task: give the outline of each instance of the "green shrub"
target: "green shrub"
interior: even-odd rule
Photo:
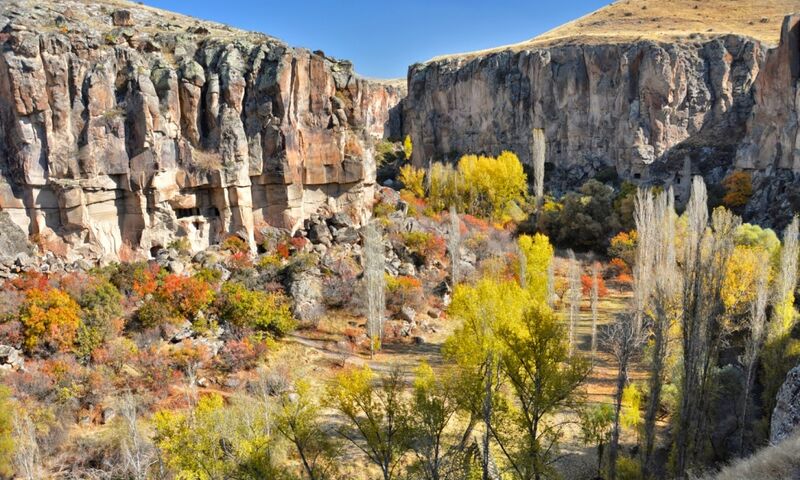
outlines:
[[[227,250],[234,254],[239,253],[250,253],[250,248],[246,241],[239,237],[235,235],[231,235],[222,242],[221,247],[223,250]]]
[[[241,332],[246,329],[251,329],[278,337],[282,336],[290,332],[296,326],[296,322],[291,313],[288,300],[284,295],[279,293],[250,290],[240,283],[232,282],[227,282],[222,286],[219,310],[220,318],[232,328]]]
[[[387,140],[382,140],[376,144],[375,148],[376,154],[376,162],[378,166],[380,166],[397,160],[400,156],[397,151],[397,144]]]
[[[565,195],[560,203],[550,199],[546,200],[538,221],[538,228],[547,235],[559,247],[567,247],[583,251],[587,250],[604,251],[608,246],[610,236],[620,231],[620,222],[613,207],[614,195],[613,189],[594,180],[589,180],[576,192],[571,192]]]
[[[373,207],[373,216],[377,219],[381,219],[386,218],[395,211],[395,207],[387,203],[381,202],[377,202]]]
[[[122,303],[123,297],[117,288],[110,281],[103,279],[96,279],[88,289],[84,291],[78,300],[82,310],[82,319],[84,327],[95,331],[97,337],[104,341],[109,339],[118,332],[121,326],[119,322],[123,314]]]
[[[443,260],[446,250],[445,240],[443,238],[431,233],[419,231],[412,231],[403,234],[403,242],[411,253],[418,257],[421,263],[428,264],[436,260]]]
[[[183,237],[178,237],[168,244],[168,248],[176,250],[181,253],[188,254],[191,250],[191,244],[188,239],[189,238]]]
[[[642,478],[641,463],[636,459],[622,456],[617,459],[617,465],[616,469],[617,473],[617,479],[622,480],[638,480]]]

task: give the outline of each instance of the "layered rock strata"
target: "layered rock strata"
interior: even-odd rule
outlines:
[[[358,78],[350,63],[286,45],[270,37],[176,15],[138,5],[74,0],[44,4],[22,0],[3,3],[0,19],[0,209],[48,250],[121,258],[145,256],[179,237],[186,237],[196,251],[234,233],[254,244],[260,223],[293,228],[322,206],[360,218],[370,206],[375,176],[374,143],[400,129],[395,107],[404,93],[399,88]]]
[[[780,46],[768,52],[753,89],[754,105],[746,126],[746,134],[737,153],[736,167],[754,172],[754,196],[747,208],[749,217],[761,222],[779,219],[781,224],[787,223],[792,213],[800,210],[800,15],[787,16],[783,23]]]
[[[443,58],[410,67],[408,79],[409,93],[404,106],[404,128],[414,141],[414,162],[421,166],[432,160],[452,160],[469,151],[496,154],[511,149],[532,166],[532,157],[544,147],[548,189],[557,194],[597,175],[616,175],[627,181],[675,186],[679,198],[687,196],[690,175],[701,174],[715,184],[734,168],[752,169],[757,187],[761,188],[762,178],[787,177],[790,184],[800,167],[797,113],[800,46],[797,15],[785,19],[780,46],[771,49],[754,39],[732,35],[702,40],[686,39],[672,43],[641,41],[626,43],[582,44],[576,42]],[[760,214],[769,207],[763,202],[779,199],[778,204],[799,207],[786,198],[785,180],[773,192],[758,192],[748,215],[766,223],[784,215],[779,212]],[[537,132],[544,132],[544,145],[537,145]]]

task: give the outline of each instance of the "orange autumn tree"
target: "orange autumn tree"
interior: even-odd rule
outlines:
[[[147,270],[143,279],[137,281],[134,286],[134,291],[145,301],[138,313],[138,317],[143,326],[151,327],[166,323],[179,323],[184,320],[188,320],[194,323],[199,313],[207,308],[214,300],[214,292],[209,283],[198,277],[190,277],[173,274],[162,276]]]
[[[585,274],[581,276],[582,291],[583,295],[587,296],[591,295],[593,284],[593,277]],[[597,279],[598,283],[598,298],[605,298],[608,294],[608,290],[604,280],[599,274]]]
[[[725,194],[722,201],[725,206],[730,209],[736,211],[746,206],[753,193],[752,180],[750,174],[742,171],[732,173],[724,179],[722,183],[725,190]]]
[[[25,349],[28,353],[33,353],[39,346],[54,350],[63,351],[69,350],[73,345],[80,322],[80,305],[66,293],[56,288],[34,288],[26,291],[24,301],[19,311],[19,320],[23,328],[23,341]]]

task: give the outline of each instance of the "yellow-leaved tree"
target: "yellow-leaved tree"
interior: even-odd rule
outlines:
[[[25,291],[25,299],[19,311],[19,320],[23,327],[24,344],[26,351],[32,352],[38,347],[42,346],[53,350],[66,351],[72,347],[81,321],[80,316],[80,306],[67,293],[55,288],[33,288]]]
[[[723,280],[721,293],[726,312],[726,321],[730,321],[737,317],[748,313],[756,293],[756,282],[758,278],[759,268],[764,264],[768,264],[770,259],[770,253],[759,246],[753,247],[737,245],[726,267],[726,272]]]
[[[189,412],[166,410],[159,411],[154,415],[155,442],[165,461],[166,467],[174,473],[174,478],[182,480],[210,480],[226,478],[281,478],[286,469],[281,465],[276,446],[276,435],[271,434],[275,427],[267,405],[252,398],[245,397],[233,399],[229,407],[218,393],[202,396],[195,407]]]
[[[404,138],[403,147],[405,158],[406,160],[410,160],[412,156],[413,152],[413,144],[409,134]]]
[[[445,357],[456,365],[459,377],[456,394],[464,411],[468,412],[470,424],[483,423],[483,449],[482,468],[486,470],[489,464],[488,451],[497,400],[496,395],[499,384],[503,345],[498,334],[503,326],[519,323],[530,302],[528,294],[515,282],[486,277],[473,286],[461,284],[456,286],[448,312],[449,316],[460,320],[461,324],[447,340],[443,350]]]
[[[425,173],[423,169],[413,167],[412,165],[406,165],[400,168],[400,172],[399,179],[403,185],[403,189],[409,192],[418,198],[425,198],[425,190],[424,185]]]
[[[453,206],[458,211],[466,211],[466,202],[462,195],[462,188],[464,184],[460,179],[459,173],[454,169],[452,165],[437,162],[432,165],[428,172],[429,178],[429,185],[428,202],[430,207],[436,211],[441,211]]]
[[[554,249],[546,235],[538,233],[532,236],[526,235],[521,235],[518,240],[519,247],[525,261],[523,271],[525,276],[524,283],[530,297],[534,300],[543,303],[547,303],[548,287],[548,273],[554,252]]]
[[[517,156],[513,152],[505,151],[496,157],[469,155],[463,156],[458,163],[458,171],[463,185],[461,194],[465,196],[468,208],[478,214],[502,221],[510,220],[515,209],[524,202],[527,192],[527,177]]]
[[[768,419],[776,404],[776,396],[788,372],[795,365],[800,354],[800,341],[793,338],[791,334],[797,322],[797,312],[794,306],[795,298],[794,294],[798,278],[798,257],[800,253],[800,242],[798,238],[800,231],[800,220],[796,215],[784,233],[779,266],[773,288],[773,310],[767,329],[762,365],[763,371],[762,381],[764,388],[762,395]]]
[[[532,302],[518,321],[503,323],[498,332],[501,345],[501,375],[511,387],[500,401],[492,426],[492,433],[516,478],[523,480],[531,480],[555,476],[554,463],[558,456],[555,448],[563,434],[563,424],[554,416],[566,407],[574,407],[581,403],[579,387],[587,377],[591,368],[590,363],[580,355],[571,354],[566,332],[559,317],[547,306],[538,302]]]

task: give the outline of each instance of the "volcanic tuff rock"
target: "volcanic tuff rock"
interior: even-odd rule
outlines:
[[[782,441],[790,437],[800,426],[800,364],[792,370],[789,373],[777,396],[777,403],[772,417],[770,435],[770,442],[774,444]]]
[[[0,208],[28,233],[34,235],[46,249],[68,251],[87,244],[97,256],[129,258],[156,250],[178,236],[188,237],[194,250],[200,249],[229,234],[239,234],[253,244],[259,223],[292,228],[322,205],[361,217],[372,197],[375,174],[373,143],[400,129],[395,107],[403,93],[397,87],[357,77],[350,63],[290,47],[273,38],[125,2],[71,0],[45,3],[19,0],[2,2],[0,21]]]
[[[796,185],[800,166],[798,134],[798,16],[785,19],[779,47],[772,49],[755,39],[731,34],[712,37],[693,35],[665,43],[651,40],[564,41],[549,45],[533,42],[487,52],[440,58],[410,67],[403,125],[415,144],[413,160],[418,166],[434,160],[453,159],[469,151],[497,154],[504,150],[516,151],[524,162],[531,163],[535,152],[544,150],[549,190],[559,193],[599,173],[613,173],[633,182],[675,186],[679,201],[687,196],[690,175],[703,174],[710,183],[717,183],[735,167],[753,170],[757,193],[747,212],[750,219],[783,223],[791,207],[800,207],[800,203],[789,194],[786,184]],[[784,178],[772,191],[759,190],[777,177]],[[770,204],[787,206],[768,212]]]
[[[792,15],[785,19],[782,27],[781,42],[778,47],[768,52],[753,89],[754,105],[747,123],[747,132],[737,153],[736,167],[754,171],[754,197],[748,206],[749,216],[762,222],[782,216],[787,219],[791,212],[800,210],[800,15]]]

